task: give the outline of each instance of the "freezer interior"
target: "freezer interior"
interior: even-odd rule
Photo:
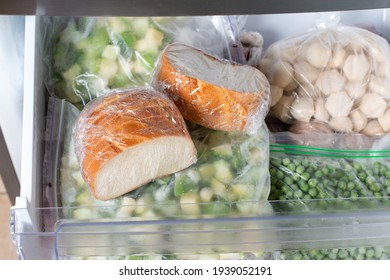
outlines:
[[[10,226],[14,244],[21,259],[84,259],[88,258],[129,259],[277,259],[328,258],[361,258],[390,259],[390,201],[387,196],[377,197],[338,199],[325,198],[305,200],[302,207],[302,200],[286,200],[219,202],[214,212],[192,215],[185,211],[165,212],[160,210],[171,207],[169,203],[160,205],[156,202],[152,207],[160,212],[159,216],[148,215],[144,204],[122,205],[121,211],[146,214],[140,215],[119,216],[108,214],[117,211],[118,205],[109,204],[86,207],[63,205],[57,201],[48,204],[43,198],[48,191],[52,197],[59,197],[59,190],[46,186],[44,177],[45,147],[48,140],[47,113],[50,108],[50,99],[45,85],[46,69],[43,43],[47,35],[45,24],[49,18],[40,16],[27,16],[26,21],[25,58],[25,77],[21,193],[12,209]],[[340,23],[371,29],[390,41],[388,18],[389,9],[343,11],[336,13],[305,13],[258,15],[248,15],[242,30],[258,31],[264,38],[263,52],[274,42],[310,29],[317,25],[319,18],[340,17]],[[60,128],[55,127],[50,129],[56,140],[52,147],[54,154],[62,149],[64,139]],[[66,126],[66,112],[54,121],[60,126]],[[93,215],[67,215],[67,213],[104,213],[99,216]],[[219,209],[240,209],[232,215]],[[190,202],[187,207],[198,207],[197,203]],[[59,163],[54,161],[52,168],[56,169]],[[66,106],[62,101],[54,106]],[[57,174],[58,170],[52,170],[52,174]],[[216,207],[212,202],[209,207]]]

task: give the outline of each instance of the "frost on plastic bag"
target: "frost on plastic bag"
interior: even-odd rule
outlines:
[[[212,56],[202,51],[180,43],[175,43],[167,46],[159,58],[153,76],[152,86],[158,90],[167,94],[176,104],[185,119],[203,126],[213,129],[231,132],[235,131],[253,134],[260,128],[268,110],[269,84],[266,78],[260,71],[253,67],[234,63]]]
[[[159,29],[156,23],[173,20],[173,18],[159,18],[154,19],[146,17],[106,17],[92,18],[88,17],[70,18],[53,17],[47,19],[46,57],[49,73],[46,81],[50,92],[56,96],[65,99],[81,108],[91,100],[102,94],[104,89],[120,88],[134,86],[142,86],[148,84],[155,61],[159,53],[171,39],[166,33]]]
[[[106,201],[95,199],[92,195],[83,178],[75,152],[73,138],[69,136],[64,140],[65,145],[60,168],[60,183],[57,187],[61,194],[65,217],[79,219],[108,218],[142,217],[146,216],[151,217],[200,216],[209,215],[214,217],[273,212],[271,208],[264,207],[257,201],[267,201],[270,189],[270,178],[268,169],[269,153],[269,138],[268,131],[265,125],[254,135],[216,131],[195,125],[189,125],[189,130],[198,152],[198,161],[193,165],[182,171],[156,180],[122,196]]]
[[[286,123],[318,121],[326,124],[332,129],[338,132],[359,132],[368,136],[381,135],[390,131],[390,112],[389,107],[390,89],[390,48],[385,39],[367,30],[351,26],[335,25],[320,28],[284,39],[273,44],[266,51],[258,66],[265,73],[271,84],[271,107],[269,116],[275,117]]]
[[[343,148],[345,141],[353,141],[353,135],[346,135],[347,140],[340,136],[335,135],[332,140],[328,136],[329,142],[311,143],[311,146],[303,145],[297,145],[296,138],[305,139],[305,136],[283,133],[273,133],[271,137],[270,169],[271,181],[270,200],[296,200],[297,209],[316,210],[315,208],[324,209],[329,209],[329,200],[342,204],[349,205],[348,199],[354,199],[374,197],[389,202],[390,190],[390,150],[373,149],[381,138],[367,138],[365,144],[353,150]],[[318,200],[318,204],[310,203],[311,200]],[[356,133],[355,137],[362,137]],[[319,138],[325,135],[318,134]],[[374,203],[382,202],[379,200]]]
[[[75,148],[80,162],[83,175],[92,193],[97,199],[106,200],[114,198],[137,188],[144,184],[161,177],[181,170],[196,162],[196,151],[183,118],[174,103],[166,96],[150,88],[134,88],[130,90],[116,90],[89,103],[82,111],[74,127]]]

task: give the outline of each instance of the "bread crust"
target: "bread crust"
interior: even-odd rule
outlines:
[[[269,84],[265,76],[259,71],[251,66],[235,64],[225,61],[219,60],[199,50],[183,45],[184,48],[190,48],[192,51],[201,53],[202,58],[216,61],[221,64],[221,67],[248,67],[253,68],[253,72],[264,82],[261,88],[254,92],[241,92],[224,87],[216,84],[212,84],[198,78],[185,75],[181,70],[177,69],[169,59],[170,47],[180,45],[176,43],[168,46],[162,54],[155,75],[155,80],[154,84],[157,89],[166,93],[173,100],[185,119],[209,128],[226,131],[239,131],[244,132],[248,130],[248,123],[257,116],[265,115],[268,106]],[[205,69],[205,71],[218,71],[218,69]],[[191,65],[186,65],[186,67],[191,67]],[[228,77],[233,79],[236,77]]]

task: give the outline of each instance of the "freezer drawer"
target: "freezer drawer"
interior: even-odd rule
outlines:
[[[42,17],[26,17],[26,40],[25,82],[21,192],[11,213],[11,231],[16,248],[21,258],[33,259],[114,258],[142,258],[146,256],[150,258],[272,258],[299,258],[324,255],[330,256],[350,254],[362,258],[390,258],[390,202],[385,198],[367,198],[339,201],[340,200],[307,201],[313,211],[307,212],[279,210],[297,202],[291,201],[246,202],[246,206],[256,210],[247,215],[241,214],[233,217],[219,216],[202,216],[194,217],[182,215],[137,218],[139,217],[87,219],[68,219],[64,213],[71,210],[60,207],[47,207],[42,200],[43,182],[43,164],[48,96],[43,82],[45,75],[44,59],[41,44],[45,35]],[[245,29],[259,31],[264,37],[267,46],[272,42],[313,26],[316,20],[316,14],[310,13],[297,14],[253,15],[248,17]],[[373,27],[385,37],[390,38],[387,21],[389,9],[353,11],[342,12],[343,22]],[[325,210],[321,206],[324,201],[329,207]],[[91,211],[100,211],[94,207]],[[225,207],[232,207],[231,203]]]

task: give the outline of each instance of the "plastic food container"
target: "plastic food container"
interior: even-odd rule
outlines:
[[[389,258],[390,236],[390,202],[385,197],[344,199],[342,204],[339,199],[328,198],[320,199],[311,199],[304,202],[311,211],[304,211],[296,206],[297,200],[271,201],[248,201],[244,204],[253,211],[233,215],[201,215],[195,217],[179,214],[156,217],[119,217],[77,219],[64,217],[63,212],[78,209],[71,206],[50,205],[42,198],[48,195],[55,197],[59,195],[56,188],[44,187],[44,153],[45,141],[51,138],[46,135],[48,96],[42,81],[47,73],[43,73],[41,40],[44,35],[41,17],[26,17],[26,38],[25,71],[30,74],[25,76],[24,115],[23,134],[21,194],[11,212],[11,232],[19,257],[25,259],[85,259],[89,258],[130,259],[156,258],[161,259],[194,259],[198,258],[213,259],[311,259],[319,258],[340,259],[374,259]],[[271,42],[312,26],[316,18],[314,13],[304,14],[272,15],[257,15],[249,16],[245,28],[249,30],[259,31],[265,38],[265,48]],[[343,22],[373,27],[381,34],[388,38],[386,23],[388,10],[350,11],[340,13]],[[110,211],[114,206],[110,205],[92,206],[94,211]],[[62,141],[56,141],[52,151],[61,151],[55,145],[63,146]],[[227,207],[235,207],[234,202],[225,202]],[[62,139],[63,135],[57,134],[58,139]],[[61,127],[57,127],[58,132],[62,132]],[[298,23],[291,26],[292,21]]]

